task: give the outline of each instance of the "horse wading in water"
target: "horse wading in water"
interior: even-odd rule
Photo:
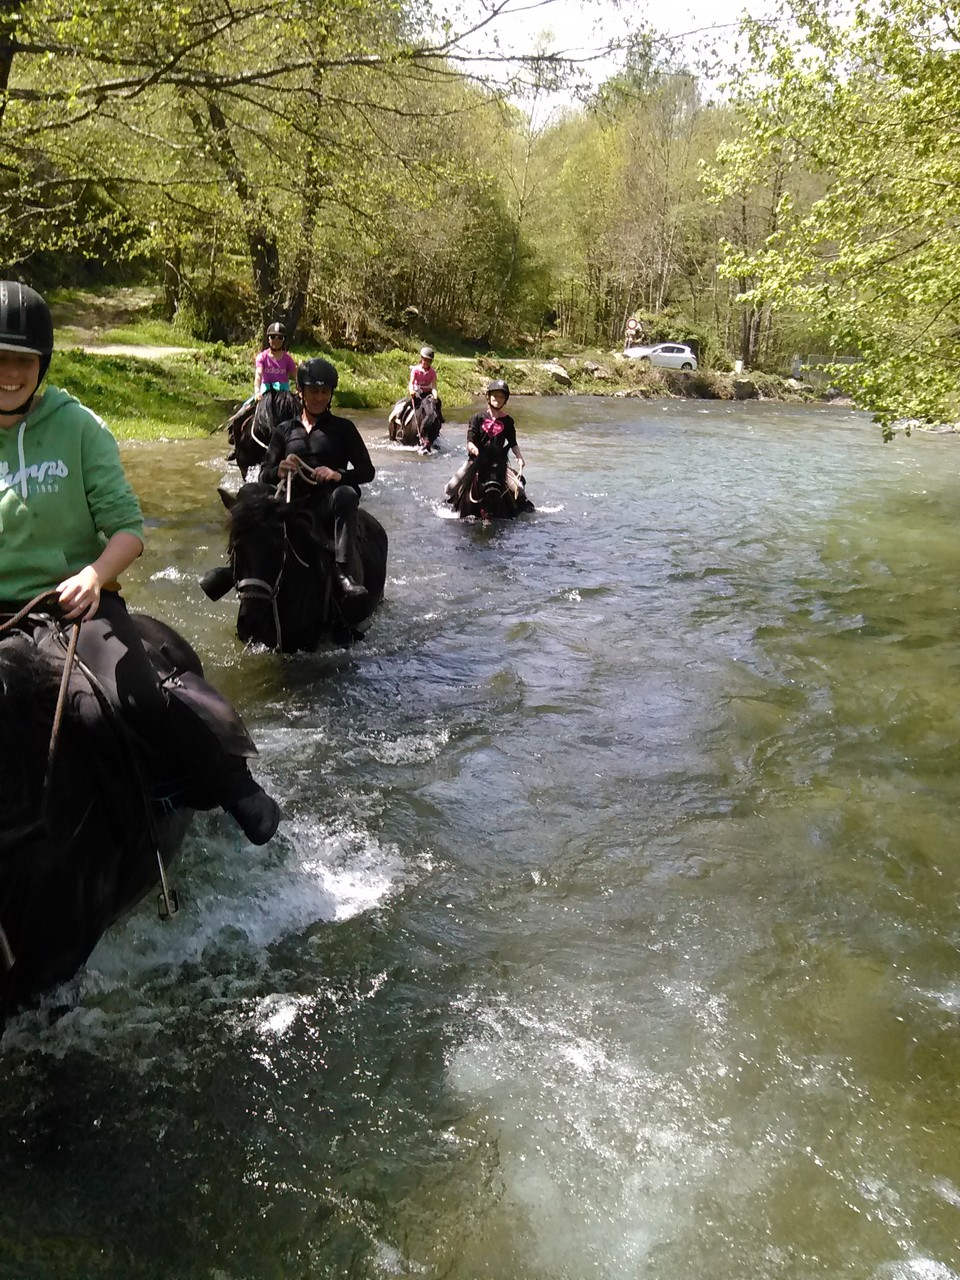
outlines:
[[[298,400],[291,391],[273,387],[266,387],[260,399],[246,401],[225,424],[229,440],[232,446],[230,458],[235,461],[244,481],[249,472],[263,461],[274,427],[283,421],[296,416],[298,412]]]
[[[488,410],[473,416],[469,424],[467,439],[468,459],[448,482],[445,488],[445,499],[462,518],[473,516],[486,520],[492,518],[510,518],[535,508],[527,497],[523,473],[524,459],[517,443],[514,421],[504,410],[510,393],[506,383],[497,379],[487,386]],[[520,463],[518,471],[507,466],[508,455],[512,451]]]
[[[210,807],[207,797],[193,794],[191,778],[180,775],[179,756],[139,739],[124,722],[96,677],[73,653],[78,623],[71,628],[37,606],[34,610],[0,617],[0,757],[5,785],[0,796],[0,1029],[11,1012],[79,971],[105,930],[159,883],[161,915],[175,914],[178,902],[165,874],[187,830],[193,807]],[[143,615],[133,616],[158,679],[173,699],[181,695],[192,701],[187,716],[195,715],[198,690],[214,696],[204,713],[215,722],[223,714],[214,691],[202,682],[201,662],[188,643],[167,625]],[[47,606],[57,612],[54,591]]]
[[[406,397],[394,406],[388,418],[389,438],[407,445],[418,444],[422,453],[430,453],[436,443],[443,422],[442,407],[437,388],[437,373],[433,365],[435,354],[434,347],[424,345],[421,349],[419,362],[411,367]]]
[[[297,374],[297,364],[286,348],[286,329],[281,322],[273,322],[266,329],[267,346],[255,357],[254,397],[243,404],[225,425],[233,448],[231,459],[235,460],[244,480],[251,469],[260,463],[267,449],[274,426],[297,413],[297,404],[292,392]]]
[[[438,399],[428,393],[418,392],[413,396],[398,401],[393,407],[388,418],[389,439],[408,446],[417,445],[427,453],[436,446],[443,420]]]
[[[61,388],[43,384],[54,350],[54,329],[49,307],[41,294],[17,281],[0,281],[0,634],[4,648],[0,690],[0,743],[5,754],[0,837],[0,1014],[81,965],[105,926],[154,881],[182,833],[183,819],[165,821],[154,800],[174,809],[222,807],[234,817],[250,841],[261,845],[275,835],[280,809],[251,775],[248,760],[257,752],[232,706],[204,681],[196,655],[168,627],[136,620],[126,608],[118,579],[144,550],[144,522],[140,505],[124,473],[117,443],[102,420]],[[70,630],[68,645],[62,645],[59,623]],[[40,606],[58,621],[34,617]],[[138,743],[150,744],[141,760]]]
[[[386,573],[388,542],[386,533],[378,521],[361,507],[358,511],[351,579],[365,587],[364,594],[343,595],[332,537],[324,531],[310,500],[286,501],[283,484],[277,493],[270,485],[246,483],[235,496],[221,489],[220,496],[229,511],[228,534],[229,567],[212,570],[201,582],[210,598],[219,598],[233,585],[239,598],[237,633],[243,643],[255,642],[280,652],[313,651],[322,643],[348,644],[363,633],[383,595]]]

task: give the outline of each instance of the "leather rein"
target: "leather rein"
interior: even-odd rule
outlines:
[[[70,637],[66,647],[48,750],[44,782],[38,822],[42,824],[45,820],[49,804],[53,774],[62,725],[64,707],[71,672],[76,660],[76,649],[80,631],[80,622],[76,621],[72,625]],[[59,595],[58,590],[51,590],[38,595],[0,625],[0,635],[13,631],[42,603]]]
[[[48,750],[38,818],[24,830],[24,835],[45,825],[52,790],[52,783],[63,718],[63,713],[71,672],[75,663],[77,642],[79,637],[80,621],[73,623],[70,638],[66,647]],[[58,596],[58,590],[51,590],[39,594],[13,615],[0,624],[0,636],[13,631],[42,603]],[[16,961],[6,933],[0,922],[0,957],[8,973]],[[78,824],[83,825],[90,808]]]

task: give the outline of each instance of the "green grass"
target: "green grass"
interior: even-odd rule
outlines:
[[[149,358],[104,355],[63,348],[70,340],[90,342],[90,331],[60,327],[50,377],[103,417],[118,438],[154,439],[199,437],[213,432],[252,391],[254,347],[204,343],[187,338],[174,326],[147,315],[96,331],[98,343],[155,346],[190,346],[190,353]],[[294,344],[291,352],[299,361],[322,353],[336,365],[340,378],[334,405],[346,410],[359,408],[386,411],[406,390],[409,368],[418,358],[420,339],[409,346],[371,354]],[[572,378],[572,392],[580,394],[610,394],[617,391],[640,397],[686,396],[731,398],[732,386],[729,376],[705,371],[692,375],[673,374],[597,353],[593,358],[611,372],[611,381],[597,381],[584,365],[584,357],[561,359]],[[448,410],[479,402],[485,384],[494,377],[504,377],[516,393],[560,394],[564,391],[542,367],[542,359],[466,355],[439,347],[436,363],[441,395]],[[762,394],[776,398],[785,394],[782,380],[765,377]]]
[[[199,437],[214,431],[253,390],[253,349],[215,344],[194,344],[191,354],[147,359],[61,349],[55,353],[50,372],[51,382],[64,387],[106,420],[117,438],[157,439]],[[372,355],[326,349],[321,352],[337,366],[340,377],[335,403],[342,408],[387,409],[405,393],[410,365],[416,361],[415,352],[395,350]],[[473,361],[461,359],[446,365],[441,359],[442,395],[450,406],[472,403],[486,378]],[[173,335],[170,327],[152,321],[129,328],[104,331],[97,340],[112,343],[149,335],[151,347],[169,344]],[[316,348],[293,346],[293,355],[299,360],[322,353]],[[70,331],[60,330],[59,344]]]
[[[57,351],[52,362],[50,378],[104,418],[117,438],[155,439],[196,437],[208,434],[221,424],[248,392],[246,377],[241,379],[234,368],[203,357],[180,356],[148,361],[129,356],[98,356],[77,351]]]

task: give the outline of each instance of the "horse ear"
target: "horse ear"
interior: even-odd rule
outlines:
[[[228,490],[223,487],[218,487],[218,493],[223,504],[228,511],[231,511],[237,500],[237,495]]]

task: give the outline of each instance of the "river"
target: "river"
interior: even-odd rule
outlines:
[[[366,640],[352,650],[289,658],[243,651],[233,637],[234,599],[207,602],[195,580],[222,557],[223,440],[125,446],[125,462],[149,516],[149,548],[127,585],[130,601],[178,625],[204,657],[208,674],[240,707],[261,749],[258,771],[282,800],[286,819],[272,844],[253,850],[221,814],[199,815],[176,868],[182,914],[162,924],[149,901],[101,941],[81,979],[12,1025],[2,1044],[0,1271],[5,1280],[300,1280],[418,1276],[434,1280],[768,1280],[954,1280],[960,1273],[960,1119],[958,922],[960,450],[954,437],[899,439],[890,445],[855,411],[775,405],[514,398],[536,515],[487,529],[443,517],[438,498],[463,454],[463,427],[446,426],[447,454],[436,460],[388,445],[378,420],[357,413],[379,471],[364,500],[391,535],[388,596]]]

